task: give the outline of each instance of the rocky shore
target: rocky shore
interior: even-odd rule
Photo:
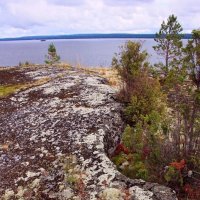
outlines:
[[[148,183],[141,180],[132,180],[127,178],[117,171],[115,165],[110,161],[109,157],[112,153],[119,142],[124,126],[121,116],[122,106],[115,98],[116,90],[107,84],[107,80],[95,74],[78,69],[51,66],[53,67],[38,66],[40,67],[17,68],[0,70],[0,85],[8,85],[21,84],[20,88],[15,93],[0,97],[0,196],[2,200],[7,199],[24,199],[47,200],[49,199],[62,200],[66,199],[97,200],[152,200],[172,200],[176,199],[175,193],[169,188],[153,183]]]

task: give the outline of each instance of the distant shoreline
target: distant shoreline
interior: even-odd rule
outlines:
[[[43,41],[43,42],[47,40],[66,39],[123,39],[127,38],[143,39],[153,39],[155,38],[155,34],[125,34],[127,33],[120,34],[116,33],[113,33],[109,34],[81,34],[63,35],[58,35],[40,36],[28,36],[12,38],[0,38],[0,41],[11,41],[30,40],[39,40]],[[184,34],[184,39],[191,39],[191,34]]]

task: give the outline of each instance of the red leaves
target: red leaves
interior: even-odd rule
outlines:
[[[183,159],[179,162],[174,162],[170,163],[170,167],[171,166],[178,170],[181,170],[185,167],[186,163],[184,159]]]
[[[186,195],[187,193],[187,198],[192,199],[196,199],[194,200],[200,199],[200,186],[199,186],[193,182],[190,181],[190,184],[186,182],[184,186],[182,188],[185,193]],[[183,158],[180,162],[174,162],[170,163],[170,166],[174,167],[177,171],[178,170],[181,180],[183,178],[182,171],[185,167],[186,166],[186,162]]]
[[[146,147],[143,148],[143,153],[142,151],[143,155],[144,160],[145,159],[150,155],[151,149],[150,148],[146,146]]]
[[[193,190],[191,186],[192,185],[186,184],[183,188],[185,192],[189,194],[190,192],[191,194]]]
[[[131,151],[121,143],[119,144],[118,144],[115,150],[113,155],[116,156],[114,155],[118,155],[122,152],[126,154],[133,153],[133,151]],[[151,151],[152,150],[148,147],[144,147],[143,150],[142,154],[144,159],[146,159],[149,155]]]
[[[183,188],[186,194],[187,193],[188,194],[188,198],[193,199],[200,199],[200,187],[196,187],[194,188],[189,184],[185,184],[185,186]]]
[[[114,155],[118,155],[122,152],[126,153],[124,154],[129,154],[130,153],[129,149],[125,147],[121,142],[120,144],[118,144],[114,152]]]

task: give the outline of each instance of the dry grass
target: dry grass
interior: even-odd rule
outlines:
[[[102,77],[107,79],[109,83],[112,87],[116,87],[117,88],[119,87],[121,82],[116,70],[112,68],[108,67],[100,67],[98,68],[80,68],[83,70],[87,73],[96,74],[97,74]]]
[[[70,64],[66,63],[59,63],[54,65],[57,67],[62,68],[68,70],[72,68],[72,66]]]

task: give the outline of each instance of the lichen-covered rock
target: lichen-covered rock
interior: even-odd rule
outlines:
[[[153,195],[153,192],[147,190],[147,191],[144,190],[137,186],[134,186],[130,188],[129,189],[131,196],[135,197],[134,198],[134,200],[152,200],[153,198],[152,199]]]
[[[168,188],[157,185],[152,185],[141,180],[133,180],[129,179],[118,172],[114,164],[109,160],[109,155],[118,143],[124,127],[121,115],[122,105],[115,100],[115,90],[106,84],[106,80],[94,74],[89,74],[79,70],[72,69],[68,70],[56,67],[38,67],[34,68],[18,69],[27,81],[33,82],[36,80],[47,79],[47,83],[28,88],[6,98],[0,100],[0,182],[0,196],[5,199],[21,198],[28,199],[31,197],[33,199],[77,199],[94,200],[99,198],[110,199],[123,199],[123,195],[139,200],[148,199],[176,199],[175,194]]]
[[[123,200],[125,195],[121,190],[114,188],[106,188],[106,189],[102,191],[100,195],[99,195],[101,199],[106,200]]]

